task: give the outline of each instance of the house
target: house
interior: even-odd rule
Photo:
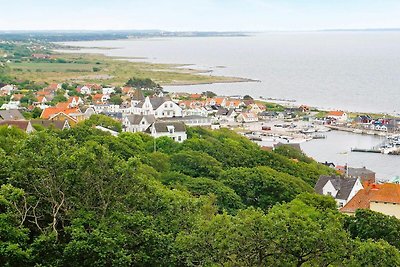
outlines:
[[[365,188],[360,190],[344,207],[340,209],[341,212],[350,215],[354,215],[357,209],[367,209],[385,214],[385,215],[394,216],[400,220],[400,184],[386,183],[384,184],[369,184],[365,186]]]
[[[211,127],[212,123],[212,119],[211,117],[207,117],[195,115],[190,115],[192,116],[178,117],[166,118],[162,118],[158,119],[161,121],[168,122],[183,122],[185,125],[190,126],[194,126]]]
[[[14,127],[18,128],[27,133],[30,133],[34,131],[34,129],[32,126],[31,122],[29,121],[17,120],[19,121],[13,120],[2,120],[4,121],[0,121],[0,127],[2,126],[6,126],[9,128]]]
[[[368,124],[372,123],[373,120],[370,115],[360,115],[356,117],[354,121],[359,124]]]
[[[6,95],[10,95],[12,91],[16,90],[16,87],[13,85],[5,85],[0,88],[0,92],[3,92],[5,96]]]
[[[77,122],[82,121],[86,119],[85,115],[77,108],[66,108],[54,107],[50,107],[43,110],[40,118],[55,121],[55,120],[62,121],[68,120],[69,124],[72,126],[76,124]]]
[[[182,122],[155,122],[150,125],[146,131],[146,133],[148,133],[155,138],[157,138],[165,136],[172,138],[174,141],[181,142],[185,141],[187,139],[186,128],[185,124]]]
[[[70,98],[69,96],[68,103],[70,108],[76,107],[80,105],[83,105],[84,103],[84,102],[80,97],[76,96],[71,96]]]
[[[81,86],[77,87],[76,91],[81,94],[86,95],[91,95],[92,93],[92,89],[89,87],[85,85],[83,86]]]
[[[110,87],[108,88],[102,88],[102,94],[105,95],[110,95],[114,93],[115,93],[115,89],[114,87]]]
[[[333,119],[339,122],[346,122],[348,120],[348,116],[346,112],[340,111],[332,111],[328,113],[326,117],[329,118]]]
[[[215,118],[221,123],[231,123],[235,122],[235,118],[237,115],[237,113],[231,108],[232,109],[221,108],[223,107],[219,108],[216,114],[215,113]]]
[[[97,103],[95,104],[101,103],[105,103],[110,99],[110,95],[100,94],[96,94],[92,96],[92,99],[93,103]]]
[[[259,114],[265,110],[265,106],[255,103],[254,104],[250,104],[247,111],[255,114]]]
[[[140,102],[145,100],[145,97],[141,89],[131,89],[128,94],[131,98],[131,105],[135,106],[136,105],[140,103]]]
[[[258,113],[259,118],[263,120],[270,120],[270,119],[278,117],[278,112],[274,111],[262,111],[259,115]]]
[[[154,115],[143,115],[132,114],[125,116],[123,119],[123,127],[125,132],[134,132],[132,133],[139,132],[144,132],[148,129],[150,125],[156,121],[156,119]]]
[[[15,109],[10,109],[12,110],[0,110],[0,121],[3,120],[25,120],[25,119],[19,110]]]
[[[8,103],[4,104],[0,107],[0,109],[10,110],[17,109],[20,107],[20,101],[9,101]]]
[[[256,114],[248,112],[243,112],[239,114],[236,119],[238,122],[243,123],[257,122],[258,120],[258,116]]]
[[[36,124],[37,125],[46,128],[62,130],[69,129],[71,128],[69,124],[68,120],[62,121],[54,121],[46,120],[34,119],[36,120],[31,120],[31,123],[34,128]]]
[[[362,184],[358,178],[346,178],[341,176],[337,176],[333,175],[334,176],[320,176],[314,188],[315,192],[322,195],[328,195],[333,197],[336,201],[339,208],[341,208],[347,204],[349,200],[353,198],[359,190],[363,189]]]
[[[21,99],[25,96],[22,94],[13,94],[10,99],[10,100],[15,101],[21,101]]]
[[[155,115],[156,118],[175,117],[182,117],[182,108],[174,102],[168,97],[146,97],[144,101],[140,101],[136,106],[132,106],[131,114],[146,115]]]
[[[299,108],[299,112],[305,113],[309,113],[310,111],[310,107],[306,105],[301,105]]]

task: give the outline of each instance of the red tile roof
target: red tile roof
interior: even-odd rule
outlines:
[[[344,112],[342,111],[332,111],[327,114],[328,118],[330,116],[334,116],[338,117],[343,116]]]
[[[68,115],[69,114],[74,113],[78,113],[79,111],[79,109],[77,108],[64,108],[54,107],[50,107],[45,109],[44,109],[41,115],[41,118],[44,119],[48,119],[61,112],[62,112]]]
[[[353,213],[358,209],[370,209],[370,202],[381,202],[396,203],[400,204],[400,185],[398,184],[384,183],[386,184],[371,184],[365,188],[360,190],[340,211]]]

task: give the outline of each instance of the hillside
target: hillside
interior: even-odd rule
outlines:
[[[255,144],[229,130],[212,131],[200,128],[189,128],[189,139],[179,144],[167,138],[154,139],[146,134],[123,133],[116,137],[92,128],[87,123],[65,131],[44,130],[28,135],[14,128],[0,127],[0,255],[0,261],[5,266],[273,266],[366,266],[395,266],[400,264],[400,255],[394,234],[397,230],[388,233],[359,234],[358,221],[349,219],[338,213],[333,199],[312,194],[314,184],[319,175],[332,173],[332,170],[288,148],[275,152],[263,151]],[[363,214],[363,225],[372,225],[375,214]],[[392,225],[398,222],[388,219]],[[375,255],[383,255],[384,259]]]

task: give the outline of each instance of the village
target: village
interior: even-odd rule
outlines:
[[[23,104],[26,91],[9,84],[1,84],[0,95],[9,98],[9,102],[2,104],[0,112],[0,126],[18,127],[29,134],[39,128],[69,129],[97,114],[107,116],[121,123],[123,132],[144,132],[156,138],[166,136],[177,142],[182,142],[187,139],[186,128],[193,126],[198,126],[216,129],[223,127],[229,128],[260,144],[264,150],[272,150],[283,145],[289,145],[301,151],[299,143],[315,139],[325,138],[324,133],[333,130],[340,130],[356,133],[389,136],[388,140],[392,140],[392,148],[398,148],[398,136],[400,119],[383,117],[374,119],[369,115],[359,115],[352,118],[344,111],[321,112],[304,105],[297,107],[287,107],[254,99],[249,96],[241,97],[218,96],[211,92],[205,92],[201,94],[179,93],[165,93],[162,89],[153,90],[125,86],[120,88],[106,87],[96,84],[78,85],[72,95],[63,84],[51,84],[34,93],[34,101]],[[314,188],[317,193],[334,197],[341,211],[350,214],[359,208],[367,208],[400,218],[400,180],[396,178],[384,183],[378,183],[372,170],[347,166],[337,166],[333,163],[324,162],[323,164],[334,169],[338,175],[330,176],[321,176]],[[116,136],[119,132],[97,124],[96,128]],[[55,98],[62,100],[54,103]]]

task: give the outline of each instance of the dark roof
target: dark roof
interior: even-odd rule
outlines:
[[[366,167],[360,168],[355,168],[349,167],[347,171],[349,177],[350,176],[359,177],[365,175],[375,174],[376,173],[370,170],[366,169]]]
[[[228,114],[229,110],[225,108],[219,108],[216,114],[217,115],[222,116],[226,116]]]
[[[169,132],[168,129],[169,126],[174,126],[175,130],[175,132],[184,132],[186,131],[186,127],[184,123],[182,122],[175,121],[173,122],[163,122],[159,121],[161,122],[155,122],[151,125],[150,125],[146,131],[146,132],[151,133],[152,126],[153,128],[154,126],[157,133],[164,132]]]
[[[154,110],[161,106],[161,105],[167,101],[171,101],[172,100],[168,97],[152,97],[148,99],[150,99],[150,102]],[[141,108],[143,105],[145,100],[141,100],[143,101],[139,102],[137,106]]]
[[[133,114],[126,116],[130,123],[135,125],[139,124],[142,120],[144,117],[149,124],[150,124],[154,122],[156,120],[154,115],[140,115]]]
[[[63,130],[65,126],[65,128],[69,128],[69,125],[67,120],[63,121],[59,121],[55,120],[54,121],[46,120],[31,120],[31,123],[34,127],[34,125],[38,125],[42,126],[46,128],[53,128],[61,130]]]
[[[19,110],[13,109],[15,110],[0,110],[0,120],[25,120],[25,119]]]
[[[19,128],[24,131],[26,131],[30,122],[29,121],[25,121],[19,120],[18,121],[12,120],[3,120],[5,121],[0,121],[0,126],[5,126],[3,125],[12,126]]]
[[[320,177],[316,184],[314,188],[316,193],[321,194],[323,194],[323,188],[329,180],[330,181],[334,187],[338,192],[335,198],[338,199],[342,199],[347,200],[357,180],[357,178],[346,178],[339,176],[331,175],[333,176],[320,176]]]
[[[145,98],[143,93],[141,89],[136,89],[134,93],[131,98],[133,99],[131,100],[143,101]]]

